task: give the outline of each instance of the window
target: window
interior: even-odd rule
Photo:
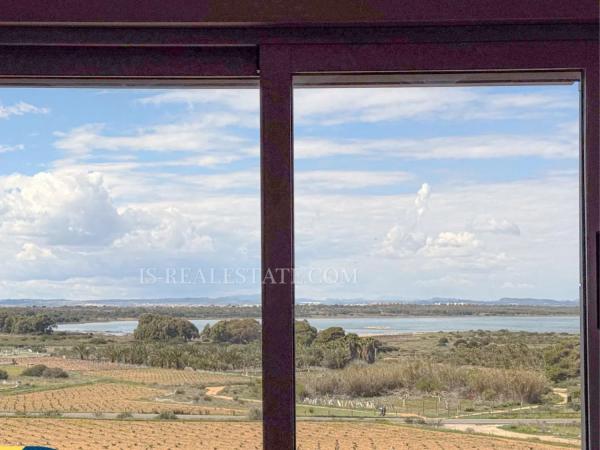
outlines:
[[[296,268],[293,249],[297,248],[299,276],[308,257],[299,250],[307,245],[301,223],[302,210],[296,211],[299,241],[294,245],[294,169],[292,94],[295,87],[446,86],[580,83],[581,119],[580,197],[581,279],[581,447],[598,449],[600,422],[598,371],[600,367],[597,300],[598,204],[598,3],[584,0],[576,4],[553,0],[523,4],[509,0],[475,2],[469,10],[454,4],[442,9],[432,0],[407,0],[399,10],[396,2],[382,0],[365,9],[363,4],[336,5],[309,1],[290,8],[286,2],[240,2],[232,9],[211,1],[191,5],[177,1],[168,9],[155,8],[152,1],[138,2],[123,0],[116,10],[111,3],[63,2],[51,10],[39,8],[31,2],[12,2],[0,11],[0,85],[7,87],[177,88],[240,88],[260,85],[260,191],[245,191],[249,197],[260,192],[262,400],[238,392],[237,405],[249,399],[262,408],[262,439],[264,449],[296,449],[296,428],[301,441],[312,421],[303,417],[296,426],[296,400],[302,392],[296,384],[294,327],[296,288],[300,299],[308,286],[293,284],[289,277],[279,284],[264,276],[270,273],[290,273]],[[192,448],[203,448],[202,435],[171,432],[195,427],[188,421],[162,420],[155,436],[145,433],[146,422],[138,422],[144,435],[173,439],[173,446],[184,444],[179,440],[195,438]],[[258,407],[251,415],[237,416],[238,423],[227,423],[228,436],[239,435],[247,442],[256,442],[256,433],[244,434],[249,427],[258,432]],[[85,427],[73,426],[47,438],[51,444],[70,439],[85,444]],[[183,114],[206,109],[195,102],[168,105]],[[245,117],[244,101],[231,99],[230,107],[235,120]],[[46,411],[45,424],[66,425],[65,418]],[[333,170],[318,163],[310,169],[298,158],[298,172]],[[88,418],[89,424],[105,430],[107,416]],[[239,298],[256,288],[233,286],[229,292]],[[242,216],[250,201],[236,204],[232,214]],[[0,158],[8,162],[18,151],[0,153]],[[25,161],[16,159],[14,169],[22,172]],[[298,195],[309,180],[300,178]],[[297,133],[309,131],[298,121]],[[430,199],[441,192],[432,185]],[[166,105],[149,107],[159,114]],[[248,365],[243,376],[255,376]],[[3,431],[11,418],[0,420]],[[320,109],[332,108],[336,105],[321,103]],[[0,142],[8,148],[22,143]],[[250,222],[241,224],[240,231],[249,229]],[[124,446],[117,434],[115,445]],[[7,249],[17,241],[8,239]],[[222,188],[212,184],[213,193]],[[217,408],[223,398],[212,403]]]
[[[0,230],[4,237],[0,300],[0,375],[2,379],[0,409],[4,415],[1,442],[42,444],[60,447],[113,445],[125,448],[160,447],[171,441],[178,446],[213,448],[217,446],[258,448],[262,447],[260,284],[260,231],[258,105],[258,90],[204,89],[0,88],[0,126],[2,130],[0,189]],[[41,415],[45,417],[14,418],[24,414]]]
[[[296,339],[298,448],[390,446],[400,442],[410,445],[514,446],[524,439],[581,445],[581,405],[579,287],[579,91],[577,84],[555,86],[311,88],[295,90]]]

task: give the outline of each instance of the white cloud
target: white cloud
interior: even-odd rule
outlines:
[[[25,102],[21,101],[13,105],[8,106],[0,105],[0,119],[4,119],[8,118],[12,116],[21,116],[27,114],[46,114],[49,112],[49,108],[39,107],[35,106]]]
[[[202,286],[185,291],[163,286],[143,288],[136,279],[141,266],[192,267],[258,265],[260,256],[260,217],[258,143],[249,136],[257,130],[259,108],[257,91],[168,91],[140,100],[141,104],[167,114],[172,123],[123,130],[100,124],[90,124],[58,134],[55,144],[65,157],[50,164],[49,171],[32,176],[17,175],[0,178],[0,236],[6,244],[0,251],[0,295],[85,298],[207,294]],[[359,285],[348,287],[349,296],[393,294],[407,298],[444,294],[493,299],[507,289],[514,294],[535,284],[537,296],[570,297],[566,288],[577,276],[577,179],[575,173],[556,169],[542,178],[502,183],[436,183],[437,172],[416,193],[376,195],[367,189],[415,181],[416,176],[393,169],[398,160],[469,159],[533,156],[549,159],[575,159],[578,154],[575,124],[570,123],[541,135],[511,135],[453,136],[424,139],[298,139],[295,154],[301,161],[295,174],[296,251],[299,265],[334,265],[359,269]],[[446,120],[528,116],[534,114],[559,114],[572,108],[569,98],[544,93],[533,95],[496,94],[476,89],[408,89],[295,91],[298,123],[310,126],[357,122],[379,122],[401,118]],[[312,158],[339,155],[361,156],[388,170],[370,171],[358,157],[349,171],[333,165],[316,165],[320,170],[306,170]],[[158,106],[180,103],[188,108],[181,116]],[[323,296],[338,296],[337,288],[315,287]],[[395,164],[378,164],[388,158]]]
[[[122,218],[112,204],[99,173],[75,176],[60,176],[50,173],[42,172],[33,176],[13,175],[0,179],[0,232],[7,235],[30,237],[36,237],[49,244],[74,245],[96,245],[108,242],[123,228]]]
[[[470,136],[455,136],[415,140],[411,139],[336,140],[316,139],[299,139],[295,145],[295,156],[300,159],[319,158],[337,155],[357,155],[380,159],[389,158],[402,158],[420,160],[447,159],[474,159],[534,156],[551,159],[564,158],[577,158],[579,149],[577,140],[563,134],[550,137],[546,136],[492,135]]]
[[[164,286],[147,286],[142,290],[136,277],[142,267],[175,267],[210,268],[246,266],[259,268],[260,242],[260,224],[259,195],[208,195],[210,181],[206,181],[205,193],[182,182],[177,189],[157,189],[156,181],[150,176],[143,179],[140,188],[147,198],[137,202],[114,198],[113,193],[98,173],[84,174],[64,171],[38,173],[34,176],[14,175],[0,178],[0,237],[7,244],[0,249],[0,257],[5,262],[0,269],[0,292],[12,292],[7,296],[83,298],[147,296],[172,295],[174,290],[184,296],[207,295],[207,288],[218,292],[218,287],[192,286],[184,288]],[[152,196],[153,189],[161,192],[160,196]],[[256,290],[256,285],[245,288]]]
[[[561,175],[550,179],[454,187],[421,189],[421,197],[427,190],[427,213],[417,220],[419,204],[417,194],[371,195],[316,195],[310,191],[302,192],[296,198],[296,240],[298,264],[304,266],[357,268],[359,285],[348,287],[347,296],[395,294],[404,297],[422,297],[440,295],[461,295],[472,298],[493,298],[532,290],[516,283],[537,285],[536,296],[569,297],[568,293],[555,289],[577,274],[577,183],[572,176]],[[181,183],[178,188],[158,189],[154,180],[155,196],[126,202],[117,198],[105,178],[92,174],[78,177],[59,172],[30,177],[17,176],[0,178],[0,236],[8,243],[0,253],[5,263],[1,270],[0,292],[29,293],[33,296],[47,288],[43,296],[82,298],[172,295],[202,295],[209,291],[197,286],[195,291],[163,286],[141,288],[135,280],[140,267],[157,266],[195,267],[257,265],[259,252],[259,195],[218,195],[218,189],[209,196],[210,178],[193,186],[194,175],[170,180]],[[501,225],[510,216],[510,223],[519,223],[520,240],[509,234],[477,231],[470,227],[477,219],[489,226],[489,217]],[[113,211],[117,216],[116,228],[104,222],[102,207],[81,212],[85,220],[76,214],[83,199],[92,204],[106,204],[97,199],[103,190]],[[339,287],[299,286],[298,296],[309,296],[312,291],[331,298],[343,294]],[[92,219],[104,224],[106,236],[93,235],[95,228],[87,228]],[[141,192],[152,193],[153,178],[142,179]],[[241,185],[258,182],[256,174],[247,173]],[[239,181],[233,176],[220,187],[228,189]],[[16,279],[28,280],[16,287]],[[515,287],[502,284],[511,279]],[[60,232],[56,230],[57,223],[64,224]],[[101,285],[102,281],[111,284],[111,289]],[[494,216],[488,215],[493,202]]]
[[[428,204],[431,192],[429,183],[423,183],[417,193],[414,200],[414,206],[407,216],[408,217],[414,215],[414,221],[409,221],[406,225],[396,224],[387,232],[379,248],[375,249],[375,254],[386,257],[397,258],[403,258],[412,256],[423,249],[427,243],[427,236],[422,231],[418,230],[422,219],[428,208]]]
[[[427,211],[429,198],[431,193],[431,189],[429,183],[423,183],[421,187],[417,193],[415,200],[415,204],[417,216],[419,220],[424,214]]]
[[[0,280],[0,297],[16,299],[21,298],[33,298],[44,299],[42,298],[77,300],[85,300],[119,298],[137,298],[144,298],[144,293],[138,279],[134,278],[124,279],[120,277],[85,276],[87,277],[71,277],[59,280],[55,280],[44,278],[35,278],[24,280]]]
[[[115,240],[112,245],[116,249],[137,252],[144,252],[158,250],[170,252],[174,251],[197,252],[214,252],[214,243],[212,237],[204,233],[201,228],[189,218],[185,216],[176,208],[168,208],[157,214],[157,211],[127,211],[126,214],[132,222],[130,231]]]
[[[517,224],[513,223],[506,219],[497,219],[488,215],[482,215],[474,218],[470,228],[476,232],[493,233],[515,235],[520,235],[520,230]]]
[[[182,103],[191,107],[197,104],[204,106],[209,105],[225,107],[232,110],[245,112],[258,113],[259,109],[259,93],[257,89],[240,89],[236,90],[228,89],[185,89],[183,90],[171,90],[139,99],[139,103],[147,105],[158,105]]]
[[[519,118],[535,115],[554,114],[561,111],[578,109],[577,100],[561,93],[542,92],[514,93],[491,92],[485,88],[443,87],[396,87],[394,88],[351,88],[295,89],[294,94],[294,109],[295,119],[301,123],[318,123],[322,125],[329,125],[353,122],[364,122],[369,123],[402,119],[420,119],[434,117],[438,119]],[[207,106],[215,106],[234,111],[259,115],[258,91],[254,90],[173,90],[142,98],[139,102],[148,105],[156,105],[180,103],[192,108],[196,105]]]
[[[462,287],[467,287],[472,288],[477,285],[471,280],[467,278],[459,276],[451,275],[446,275],[438,278],[417,280],[415,284],[419,286],[424,286],[424,287],[437,289],[441,291],[451,291],[455,290],[457,286]]]
[[[96,150],[120,151],[125,150],[134,151],[139,150],[165,152],[184,151],[199,151],[217,148],[233,148],[243,145],[244,140],[235,136],[219,132],[218,129],[239,123],[234,115],[205,115],[196,121],[155,126],[136,130],[133,134],[111,136],[103,133],[106,125],[100,124],[90,124],[79,127],[65,133],[60,131],[55,134],[60,138],[54,143],[57,148],[77,154],[84,154]]]
[[[0,153],[5,153],[17,151],[20,151],[24,149],[24,145],[20,144],[12,146],[0,145]]]
[[[316,123],[327,125],[356,122],[370,123],[402,119],[421,119],[435,117],[439,119],[478,119],[530,117],[577,109],[577,100],[562,93],[540,92],[514,93],[493,91],[488,88],[440,87],[396,87],[392,88],[348,88],[298,89],[294,90],[294,118],[301,123]],[[215,106],[234,111],[259,115],[258,90],[187,90],[168,91],[142,98],[138,101],[144,105],[184,104],[193,109],[194,105],[207,106]]]
[[[22,249],[16,256],[16,260],[27,261],[36,261],[42,259],[51,258],[55,258],[55,256],[50,249],[43,248],[35,244],[30,242],[23,243]]]
[[[313,170],[309,171],[296,171],[295,177],[299,190],[312,191],[318,191],[356,189],[396,185],[403,183],[413,178],[410,173],[399,171],[376,171],[338,170]]]
[[[323,297],[395,295],[404,298],[424,298],[436,296],[455,296],[490,299],[506,296],[532,295],[549,298],[572,298],[577,295],[579,238],[578,227],[578,180],[574,173],[555,173],[542,178],[507,182],[481,183],[447,186],[432,186],[426,213],[417,221],[416,194],[372,195],[298,195],[295,204],[296,226],[296,258],[299,265],[306,267],[318,264],[358,269],[359,284],[346,287],[297,286],[297,296],[310,297],[311,293]],[[507,280],[534,285],[536,289],[502,286]],[[487,230],[475,230],[472,223],[478,223]]]
[[[503,288],[512,289],[516,289],[520,290],[525,289],[530,289],[535,287],[533,284],[529,283],[517,282],[507,281],[501,284]]]
[[[364,122],[368,123],[404,119],[421,119],[434,117],[438,119],[467,119],[527,117],[532,115],[555,114],[559,111],[577,108],[577,101],[565,95],[549,93],[492,93],[485,89],[479,89],[455,87],[411,87],[409,88],[304,89],[295,91],[295,116],[300,122],[319,123],[326,125],[353,122]]]
[[[452,232],[446,231],[440,233],[435,237],[428,237],[424,249],[424,253],[429,257],[438,258],[471,256],[481,248],[482,242],[476,238],[474,234],[466,231],[458,232]]]
[[[426,237],[424,233],[420,232],[412,232],[404,230],[400,225],[394,225],[387,233],[380,247],[377,251],[376,254],[387,257],[401,258],[414,255],[426,245]]]

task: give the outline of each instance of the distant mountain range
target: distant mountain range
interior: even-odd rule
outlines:
[[[242,296],[185,298],[130,299],[75,300],[57,299],[0,299],[0,306],[44,306],[48,307],[72,305],[111,306],[123,307],[132,306],[229,306],[233,305],[248,306],[260,304],[260,295],[243,295]],[[296,299],[298,304],[351,305],[357,305],[391,303],[426,305],[470,305],[517,306],[562,307],[577,306],[578,300],[565,300],[530,298],[502,298],[495,300],[475,300],[456,298],[448,298],[438,297],[427,299],[406,299],[387,297],[386,298],[368,299],[363,298],[343,299],[332,298],[315,300],[307,298]]]

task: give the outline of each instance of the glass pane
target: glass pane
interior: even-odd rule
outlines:
[[[295,89],[296,324],[298,448],[546,448],[552,444],[580,446],[579,262],[579,85],[550,86]]]
[[[58,448],[262,448],[260,311],[259,302],[260,232],[258,90],[193,90],[0,88],[0,233],[2,237],[0,287],[0,445],[46,445]]]

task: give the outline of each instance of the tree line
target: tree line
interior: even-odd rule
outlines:
[[[14,314],[7,312],[0,312],[0,332],[12,334],[48,334],[52,333],[53,329],[56,325],[56,321],[47,315],[42,313]]]
[[[323,304],[298,304],[295,309],[298,317],[362,317],[385,316],[460,316],[483,315],[579,315],[579,307],[559,306],[555,307],[520,305],[490,305],[476,304],[454,305],[422,305],[390,302],[365,305]],[[145,314],[153,314],[192,319],[261,318],[261,309],[260,305],[248,306],[227,305],[219,306],[208,305],[187,306],[87,306],[76,305],[72,306],[56,306],[2,307],[5,314],[25,316],[43,314],[48,316],[57,323],[75,323],[97,321],[107,321],[128,318],[138,318]]]
[[[137,327],[134,332],[134,339],[139,340],[164,341],[174,339],[180,339],[186,342],[199,337],[198,328],[191,322],[185,319],[155,314],[144,314],[139,318]]]
[[[200,334],[196,328],[189,320],[150,314],[141,317],[134,333],[134,342],[113,342],[106,345],[97,346],[80,343],[70,348],[70,355],[83,359],[95,359],[132,364],[139,364],[157,367],[181,369],[187,367],[206,370],[241,370],[260,369],[262,360],[261,349],[261,324],[255,319],[230,319],[219,321],[213,325],[207,325]],[[353,361],[361,361],[368,364],[374,363],[381,344],[375,338],[363,338],[351,333],[346,333],[342,327],[332,327],[319,331],[307,321],[296,321],[297,367],[318,366],[337,369],[345,367]]]

